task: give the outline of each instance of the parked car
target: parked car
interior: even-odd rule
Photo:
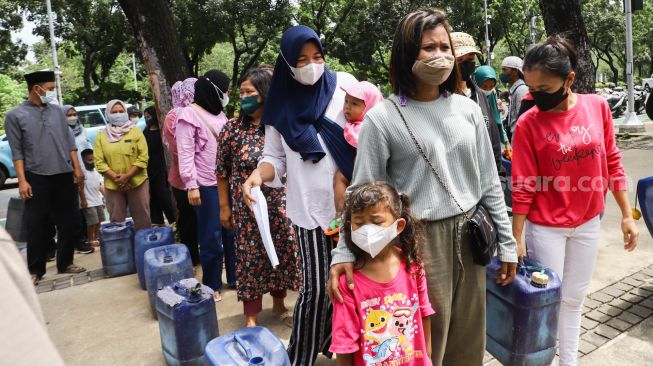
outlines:
[[[106,127],[107,122],[105,116],[105,105],[93,105],[89,106],[83,106],[75,107],[80,121],[86,129],[88,137],[92,146],[98,132]],[[16,172],[14,167],[12,153],[6,135],[0,136],[0,190],[4,187],[6,180],[10,178],[16,178]],[[140,129],[145,129],[145,122],[143,117],[137,124]],[[129,108],[132,105],[126,104]]]

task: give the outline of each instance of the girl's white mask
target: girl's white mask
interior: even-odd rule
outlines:
[[[398,220],[396,220],[393,224],[388,227],[384,227],[373,224],[364,225],[351,233],[351,238],[354,244],[367,253],[373,258],[377,255],[398,236],[397,230]]]

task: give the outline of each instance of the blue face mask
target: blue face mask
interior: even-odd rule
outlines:
[[[46,90],[42,88],[39,86],[44,92],[45,90],[45,95],[43,96],[39,95],[39,97],[42,103],[44,104],[48,104],[55,100],[56,100],[56,91],[54,90]]]
[[[243,97],[240,101],[241,107],[244,113],[248,115],[252,115],[255,112],[260,108],[262,107],[262,104],[258,102],[259,95],[252,95],[254,96]]]

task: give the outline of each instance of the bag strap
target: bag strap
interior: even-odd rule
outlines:
[[[218,135],[215,131],[214,129],[206,120],[200,113],[199,114],[197,110],[192,104],[192,107],[195,113],[199,118],[203,125],[207,127],[209,129],[216,140],[217,143],[219,140]]]
[[[431,161],[426,154],[422,147],[417,140],[412,130],[403,115],[398,105],[392,99],[388,98],[388,99],[394,106],[401,118],[414,144],[422,157],[426,162],[435,176],[438,181],[450,197],[458,207],[461,212],[467,221],[471,221],[470,218],[451,192],[448,187],[441,178]]]

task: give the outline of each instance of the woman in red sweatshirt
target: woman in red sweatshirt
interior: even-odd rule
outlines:
[[[590,282],[596,259],[600,235],[600,214],[604,210],[606,190],[611,189],[623,215],[621,227],[624,237],[624,248],[630,252],[636,247],[639,233],[632,216],[626,190],[626,177],[621,161],[621,154],[616,145],[610,108],[604,99],[596,95],[574,93],[571,89],[576,75],[577,55],[570,42],[554,34],[544,43],[536,46],[527,53],[524,65],[525,80],[536,105],[520,117],[514,134],[512,175],[513,191],[513,233],[518,243],[520,257],[524,255],[522,236],[524,227],[528,256],[559,274],[562,280],[562,293],[559,325],[560,365],[576,365],[582,306]]]

